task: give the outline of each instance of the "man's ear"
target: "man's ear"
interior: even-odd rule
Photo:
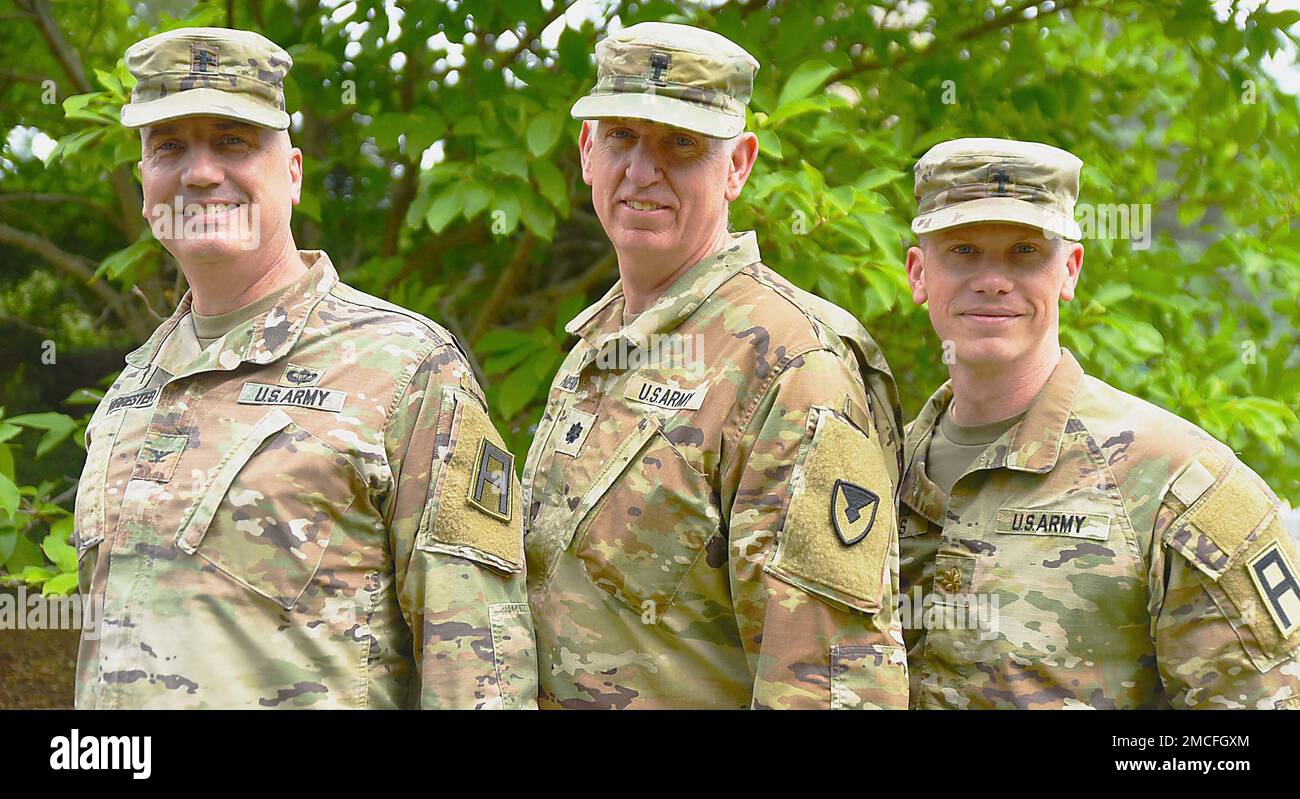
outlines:
[[[149,223],[151,220],[148,214],[147,201],[143,196],[143,191],[142,193],[141,216]],[[143,175],[143,159],[137,162],[137,173]]]
[[[727,202],[734,202],[739,196],[755,164],[759,146],[756,135],[751,132],[745,132],[740,135],[731,152],[729,160],[729,170],[726,183],[725,195]]]
[[[296,147],[291,147],[289,154],[289,168],[291,179],[291,197],[292,205],[296,206],[300,203],[303,172],[302,167],[303,163],[301,150]]]
[[[1084,248],[1082,244],[1075,242],[1068,242],[1069,250],[1065,262],[1068,274],[1060,292],[1060,300],[1067,303],[1074,298],[1075,292],[1081,272],[1083,260]]]
[[[586,185],[592,185],[591,162],[591,151],[594,141],[596,121],[584,120],[581,126],[579,138],[580,160],[583,180]]]
[[[924,262],[925,258],[924,251],[921,247],[913,246],[907,250],[905,267],[909,286],[911,290],[914,303],[921,306],[927,301],[928,297],[925,287]]]

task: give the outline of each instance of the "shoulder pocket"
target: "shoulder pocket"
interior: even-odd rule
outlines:
[[[286,412],[276,407],[254,424],[246,436],[221,459],[208,484],[191,505],[175,537],[176,546],[185,553],[201,557],[234,580],[290,611],[316,574],[336,524],[365,485],[359,473],[347,458],[294,422]]]
[[[1217,481],[1201,463],[1195,462],[1171,485],[1170,492],[1190,507],[1165,531],[1164,540],[1187,558],[1211,580],[1218,580],[1258,536],[1275,510],[1276,502],[1259,487],[1257,478],[1241,463],[1231,463]]]
[[[437,428],[435,460],[437,472],[429,489],[429,496],[416,540],[417,549],[466,558],[505,573],[520,573],[523,569],[523,550],[518,478],[515,474],[513,455],[507,451],[482,406],[468,395],[450,387],[443,387]]]
[[[812,406],[804,441],[797,455],[783,522],[772,554],[764,570],[829,602],[867,613],[880,611],[891,553],[897,553],[894,489],[879,442],[831,408]]]
[[[638,612],[651,611],[657,616],[674,603],[679,587],[722,525],[720,512],[712,501],[709,481],[693,467],[663,432],[661,419],[655,415],[643,416],[629,436],[618,446],[582,500],[575,516],[576,554],[585,571],[596,585]]]

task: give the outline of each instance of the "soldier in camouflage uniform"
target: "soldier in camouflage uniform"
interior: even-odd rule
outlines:
[[[529,595],[537,630],[542,708],[904,708],[908,679],[897,612],[897,546],[893,497],[900,467],[901,422],[893,379],[875,343],[848,313],[793,286],[762,264],[754,233],[728,234],[725,205],[739,194],[758,150],[755,138],[742,129],[757,62],[722,36],[684,26],[644,22],[605,40],[597,48],[599,84],[572,109],[584,122],[580,140],[584,177],[593,188],[593,203],[619,258],[620,282],[567,325],[579,339],[555,378],[524,472]]]
[[[905,621],[915,708],[1297,708],[1300,704],[1300,560],[1280,521],[1278,498],[1230,449],[1182,419],[1087,375],[1058,341],[1058,302],[1072,299],[1082,264],[1081,234],[1073,215],[1082,161],[1049,145],[993,139],[963,139],[936,145],[915,169],[920,246],[909,249],[907,267],[915,301],[927,305],[953,378],[936,392],[907,431],[900,511],[903,586],[916,617]]]
[[[76,701],[78,708],[330,707],[535,708],[535,652],[525,586],[521,518],[512,458],[488,419],[484,398],[451,334],[429,320],[344,285],[324,252],[296,250],[288,224],[301,181],[301,153],[289,145],[281,82],[292,61],[284,51],[255,33],[221,29],[181,29],[147,39],[127,50],[126,63],[139,80],[121,118],[142,133],[146,218],[170,193],[200,207],[184,218],[205,233],[246,209],[262,216],[260,247],[236,236],[162,236],[192,285],[171,317],[133,354],[92,417],[86,434],[87,458],[75,505],[82,592],[102,609],[99,629],[85,630],[78,659]]]

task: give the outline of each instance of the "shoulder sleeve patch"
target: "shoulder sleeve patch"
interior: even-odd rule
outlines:
[[[1247,467],[1238,462],[1230,465],[1215,483],[1208,470],[1199,462],[1190,467],[1175,481],[1170,490],[1175,497],[1190,507],[1172,523],[1165,534],[1166,542],[1185,556],[1200,570],[1213,580],[1219,579],[1259,535],[1276,506],[1274,500],[1258,486],[1257,480]],[[1207,477],[1214,484],[1206,488]]]
[[[437,467],[417,542],[418,548],[467,558],[503,571],[517,573],[523,569],[522,529],[520,525],[518,481],[514,471],[514,458],[506,449],[488,417],[476,400],[451,387],[443,387],[434,456]]]
[[[1244,647],[1258,669],[1263,672],[1294,656],[1300,648],[1300,560],[1278,514],[1274,513],[1261,533],[1252,541],[1215,584],[1207,581],[1206,587],[1220,609],[1236,629]]]
[[[893,486],[878,443],[836,411],[814,405],[792,476],[789,503],[777,544],[765,570],[779,578],[831,602],[872,614],[880,609],[888,559],[893,550],[896,533]]]
[[[1182,555],[1202,574],[1204,587],[1226,620],[1232,625],[1246,653],[1259,671],[1266,672],[1300,652],[1300,559],[1279,515],[1279,504],[1250,469],[1240,462],[1231,462],[1216,479],[1204,463],[1193,464],[1171,484],[1170,494],[1188,508],[1167,529],[1164,540]]]

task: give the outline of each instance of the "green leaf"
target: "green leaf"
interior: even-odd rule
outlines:
[[[529,192],[522,195],[521,200],[520,219],[528,229],[540,238],[549,241],[553,238],[555,227],[555,212],[545,204],[537,194]]]
[[[39,458],[44,455],[68,437],[77,428],[77,422],[66,414],[47,412],[10,417],[7,421],[10,423],[36,429],[43,429],[47,431],[38,444],[35,455]]]
[[[529,123],[526,134],[526,138],[529,151],[533,156],[538,157],[546,155],[556,143],[563,128],[565,116],[559,112],[544,112],[534,117]]]
[[[902,178],[906,174],[897,170],[880,167],[865,172],[854,184],[859,190],[868,191]]]
[[[42,542],[42,549],[49,560],[62,572],[75,572],[77,567],[77,550],[55,532],[50,532]]]
[[[410,123],[406,133],[406,149],[408,157],[415,159],[435,142],[443,137],[447,130],[446,123],[442,116],[430,110],[425,110],[420,112],[410,115]]]
[[[805,114],[823,110],[826,106],[824,102],[818,98],[804,99],[789,103],[778,107],[768,119],[768,127],[775,128],[789,120]]]
[[[92,282],[106,273],[110,279],[118,279],[130,271],[147,258],[156,253],[157,244],[147,229],[136,242],[125,248],[114,252],[102,261],[91,277]]]
[[[56,576],[55,572],[48,568],[43,566],[27,566],[22,571],[21,576],[23,581],[29,585],[39,585]]]
[[[778,161],[784,160],[781,141],[776,132],[768,129],[760,129],[754,132],[758,138],[760,154],[774,159]]]
[[[127,99],[125,90],[120,80],[112,73],[95,67],[94,72],[99,83],[106,89],[116,97],[125,100]]]
[[[6,563],[13,553],[20,532],[14,527],[10,526],[8,527],[0,527],[0,568]]]
[[[794,71],[786,82],[782,90],[777,103],[778,113],[782,106],[804,99],[820,88],[829,77],[836,72],[836,68],[820,60],[810,60],[799,65]]]
[[[445,188],[431,204],[425,216],[425,221],[430,230],[434,233],[440,233],[461,209],[461,200],[464,189],[463,184],[457,183]]]
[[[479,181],[475,180],[465,184],[462,201],[464,217],[468,220],[474,218],[488,206],[493,196],[491,188]]]
[[[411,126],[411,119],[409,114],[398,112],[391,112],[377,115],[365,130],[368,135],[372,137],[377,145],[384,149],[394,149],[397,145],[398,137],[409,130]]]
[[[45,167],[49,167],[55,163],[72,155],[103,135],[106,131],[106,127],[95,127],[80,130],[59,139],[58,143],[47,155],[44,160]]]
[[[483,335],[473,346],[475,352],[481,355],[503,352],[523,348],[531,348],[534,344],[533,337],[528,333],[508,328],[496,328]]]
[[[9,518],[13,518],[19,506],[20,495],[17,487],[13,481],[7,476],[0,474],[0,511],[4,511],[5,515]]]
[[[562,172],[549,160],[534,160],[531,165],[531,170],[535,181],[542,196],[559,212],[567,214],[569,207],[567,186]]]
[[[46,596],[68,595],[78,588],[78,576],[74,568],[74,571],[62,573],[47,580],[42,587],[42,594]]]
[[[518,412],[524,408],[531,399],[537,388],[537,380],[528,368],[519,368],[514,371],[499,384],[497,392],[497,407],[503,420],[512,419]]]
[[[492,219],[491,232],[498,236],[510,235],[518,226],[521,210],[521,201],[515,186],[504,185],[496,193],[494,199],[494,206],[491,212]]]
[[[77,388],[62,402],[67,405],[79,405],[88,406],[98,405],[102,400],[104,396],[104,392],[88,388]]]
[[[536,341],[533,347],[523,347],[490,356],[483,363],[483,371],[490,376],[505,373],[533,355],[537,350]]]
[[[496,171],[525,180],[528,180],[527,157],[523,151],[514,149],[503,149],[494,151],[484,156],[481,161],[484,165]]]
[[[1111,282],[1104,285],[1092,294],[1092,298],[1104,307],[1117,303],[1133,295],[1133,289],[1131,285],[1125,283]]]

